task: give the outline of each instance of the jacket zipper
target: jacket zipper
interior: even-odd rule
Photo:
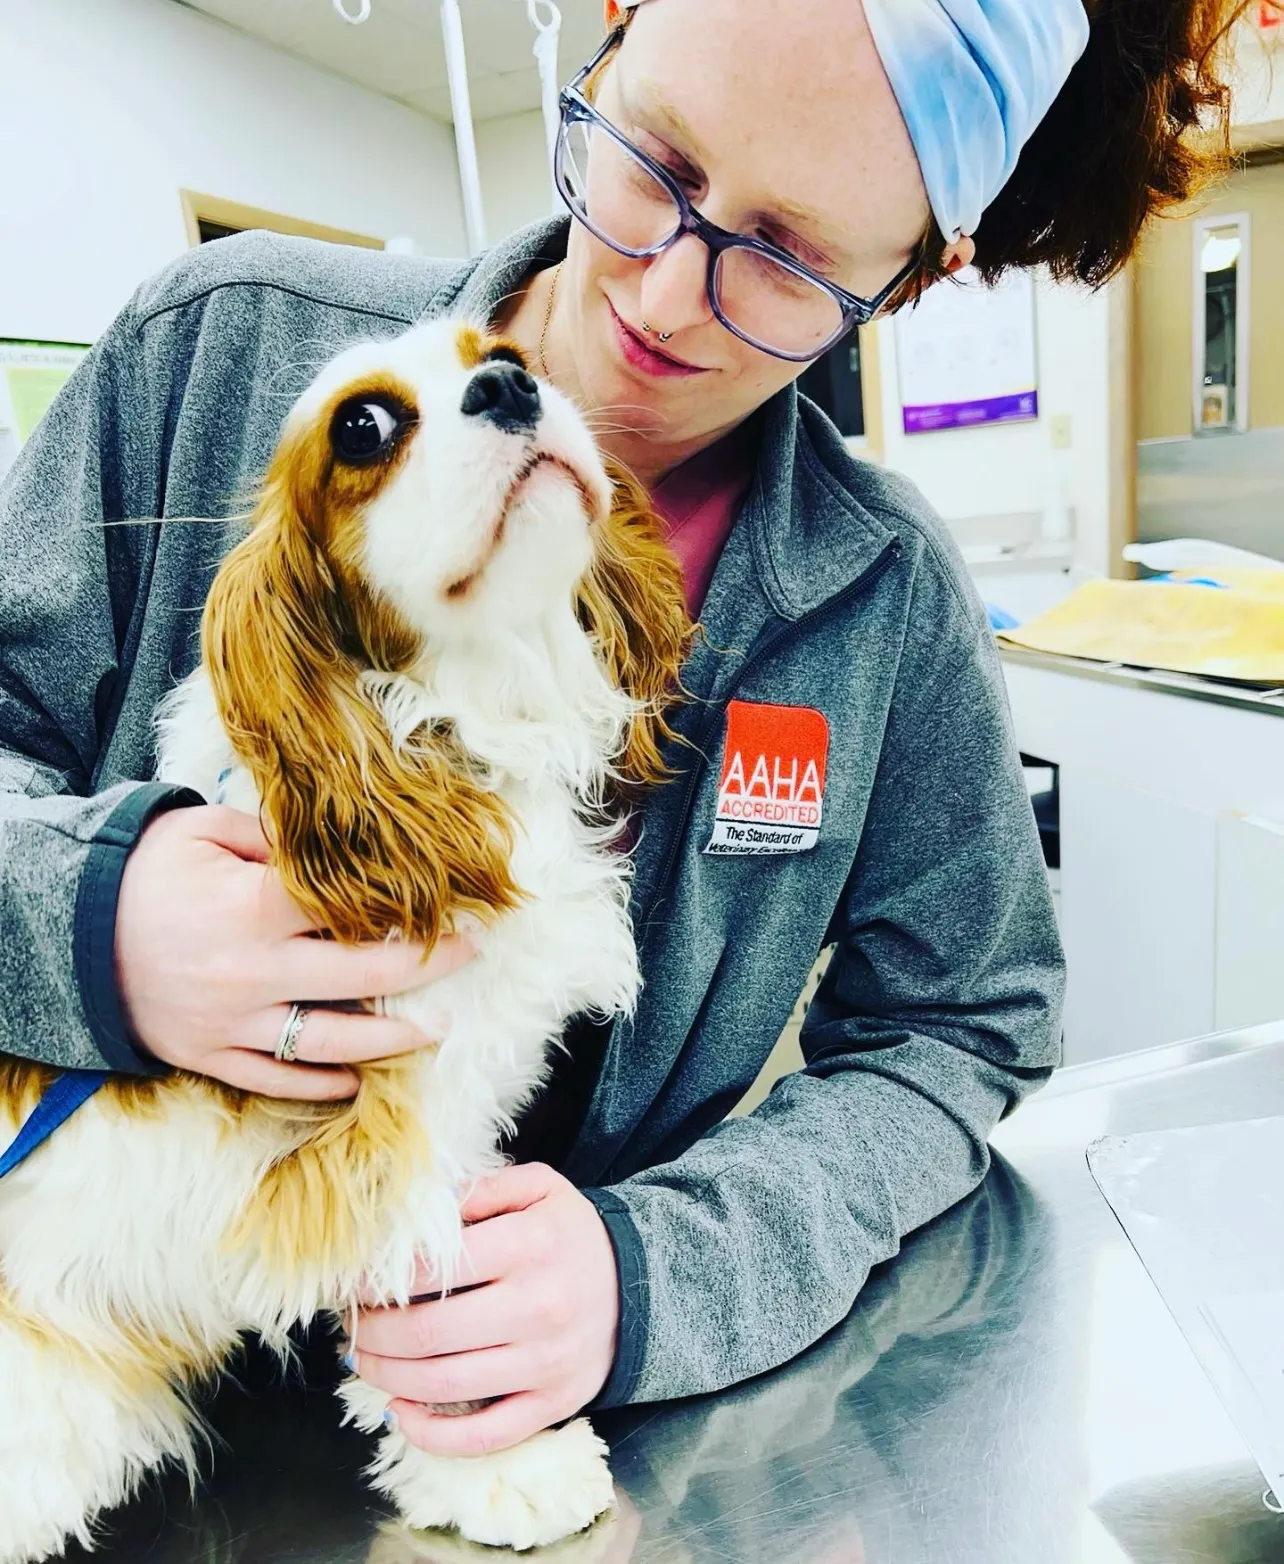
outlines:
[[[656,909],[665,898],[688,826],[698,786],[708,761],[708,746],[725,713],[726,706],[751,671],[789,638],[861,594],[879,579],[900,551],[899,540],[892,538],[862,574],[840,591],[798,619],[786,622],[750,651],[723,699],[707,715],[693,744],[698,756],[687,776],[679,818],[663,862],[655,891],[651,897],[641,926],[644,938]]]

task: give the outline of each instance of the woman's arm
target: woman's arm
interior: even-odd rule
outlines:
[[[0,488],[0,1050],[66,1067],[146,1071],[154,1066],[132,1046],[122,1021],[111,967],[115,898],[128,849],[156,813],[196,797],[179,789],[137,780],[94,793],[102,739],[123,676],[120,659],[154,543],[150,528],[104,526],[104,519],[154,515],[158,509],[159,461],[149,439],[152,421],[127,312],[106,334],[72,377]]]
[[[599,1404],[658,1400],[723,1388],[789,1360],[847,1315],[872,1266],[896,1254],[902,1238],[968,1194],[988,1170],[987,1134],[1058,1063],[1063,967],[1055,920],[992,639],[985,630],[927,696],[907,695],[889,725],[860,850],[829,934],[838,948],[802,1031],[806,1069],[781,1081],[753,1116],[723,1122],[678,1159],[589,1194],[609,1227],[620,1272],[621,1321],[615,1369]]]
[[[272,396],[253,431],[246,409],[258,387],[265,339],[281,354],[314,323],[295,294],[258,280],[293,265],[260,236],[251,244],[196,251],[140,291],[65,387],[0,490],[0,1051],[65,1067],[147,1072],[171,1063],[274,1096],[326,1099],[351,1095],[357,1084],[349,1064],[424,1046],[423,1035],[395,1018],[320,1009],[310,1020],[295,1065],[271,1056],[293,998],[344,1001],[416,987],[467,958],[467,946],[446,939],[426,969],[413,945],[340,948],[315,939],[279,884],[257,821],[224,808],[192,807],[179,819],[157,817],[179,805],[203,806],[195,792],[150,782],[149,708],[175,674],[173,649],[194,637],[211,570],[209,538],[162,569],[156,524],[125,524],[235,484],[227,469],[246,444],[272,438],[288,403]],[[186,426],[186,477],[174,480],[174,430]],[[128,742],[111,742],[127,688],[131,693]],[[339,320],[351,331],[366,317],[343,306]],[[330,265],[325,246],[306,254]]]

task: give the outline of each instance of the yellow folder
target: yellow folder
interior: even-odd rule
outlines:
[[[1060,605],[1036,619],[999,634],[1000,643],[1062,655],[1266,685],[1284,685],[1284,572],[1217,571],[1216,578],[1228,584],[1218,587],[1161,582],[1090,581],[1081,586]]]

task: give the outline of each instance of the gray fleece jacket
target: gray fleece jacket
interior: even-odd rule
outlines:
[[[790,1359],[847,1314],[873,1265],[897,1253],[902,1237],[969,1193],[987,1171],[989,1130],[1057,1064],[1063,968],[1050,900],[989,626],[945,529],[910,485],[850,456],[830,422],[790,389],[767,406],[755,483],[720,560],[703,612],[707,634],[690,658],[676,779],[651,793],[643,814],[633,906],[645,985],[636,1017],[613,1028],[586,1121],[561,1170],[596,1202],[616,1248],[622,1297],[619,1350],[601,1405],[718,1390]],[[81,365],[0,489],[0,1050],[69,1067],[156,1068],[132,1046],[113,979],[114,913],[125,857],[151,815],[195,797],[154,783],[153,712],[159,698],[195,665],[200,606],[295,395],[336,350],[452,309],[486,314],[535,267],[565,252],[563,222],[523,232],[474,263],[441,263],[255,234],[199,248],[143,287]],[[781,1081],[753,1116],[725,1119],[766,1058],[820,949],[837,950],[802,1032],[806,1069]]]

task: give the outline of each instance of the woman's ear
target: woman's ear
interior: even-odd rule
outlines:
[[[592,636],[613,681],[639,703],[618,768],[627,783],[652,783],[668,775],[658,746],[671,732],[664,713],[681,697],[680,673],[695,631],[687,612],[681,569],[665,543],[661,525],[642,486],[622,465],[607,461],[614,493],[610,516],[596,531],[593,563],[579,585],[577,607],[581,623]]]
[[[971,237],[964,235],[948,247],[943,258],[943,268],[947,275],[952,275],[965,268],[972,265],[976,257],[976,245]]]
[[[518,894],[508,869],[512,830],[502,802],[469,780],[446,734],[418,733],[400,750],[357,681],[372,660],[363,625],[386,624],[377,641],[397,642],[363,584],[342,577],[322,546],[323,468],[311,480],[305,456],[284,447],[272,468],[249,535],[227,556],[212,585],[202,623],[203,657],[223,725],[234,750],[255,777],[275,866],[292,897],[321,929],[350,944],[401,936],[431,945],[447,912],[487,913],[515,904]]]

